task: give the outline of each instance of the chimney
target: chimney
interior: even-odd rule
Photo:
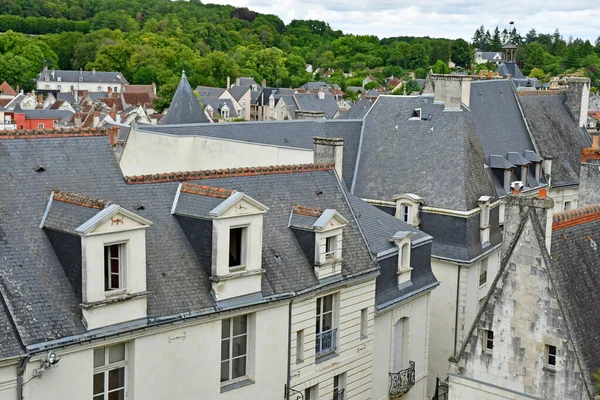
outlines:
[[[314,163],[329,163],[333,162],[335,167],[336,172],[340,180],[342,179],[343,148],[344,142],[344,138],[313,137],[314,148],[313,146]]]
[[[568,84],[567,91],[567,104],[575,121],[580,127],[586,127],[589,105],[590,84],[591,84],[590,78],[584,77],[568,77],[567,84]]]
[[[76,113],[74,116],[74,123],[75,127],[80,128],[82,127],[82,120],[81,115],[80,113]]]
[[[591,205],[600,204],[600,136],[594,134],[593,139],[593,143],[591,147],[583,149],[581,157],[580,180],[578,195],[578,208],[586,207]]]
[[[325,98],[325,92],[321,89],[319,89],[318,93],[318,97],[320,100],[324,100]]]
[[[266,79],[263,79],[262,83],[262,87],[265,88],[267,87],[267,83]]]
[[[118,123],[121,123],[121,113],[119,112],[117,113],[116,114],[116,120],[114,120]]]
[[[109,128],[107,132],[110,144],[114,147],[116,144],[118,139],[118,135],[119,131],[117,127],[116,126],[112,126],[114,127]]]
[[[110,87],[108,87],[107,92],[109,99],[112,95],[112,88]]]
[[[227,84],[226,89],[228,89],[228,91],[231,87],[231,81],[230,76],[227,76]]]
[[[93,119],[92,126],[93,128],[97,128],[99,124],[99,117],[100,113],[96,111],[96,112],[93,113]]]
[[[92,74],[95,75],[95,71],[96,72],[94,67],[92,70]]]
[[[433,74],[429,73],[423,93],[429,93],[433,92],[434,96],[434,102],[444,102],[444,110],[451,109],[460,109],[462,101],[468,108],[470,105],[470,89],[472,78],[471,76]]]
[[[152,87],[154,95],[156,95],[156,85],[153,81],[152,86]]]
[[[43,102],[44,101],[43,96],[42,94],[38,94],[37,98],[38,104],[42,104]]]

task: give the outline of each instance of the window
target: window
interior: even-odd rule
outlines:
[[[57,90],[60,91],[61,89],[61,85],[57,85]]]
[[[38,129],[44,129],[44,124],[43,123],[39,123],[38,125]]]
[[[47,83],[49,80],[49,76],[46,75],[44,78],[44,79]]]
[[[555,368],[556,364],[557,350],[556,346],[548,345],[546,345],[545,348],[545,365],[546,367]]]
[[[248,316],[245,315],[222,320],[222,327],[221,352],[221,382],[227,382],[237,380],[246,377],[247,355],[248,333]]]
[[[53,126],[56,127],[56,125],[57,125],[59,121],[57,120],[53,120]]]
[[[336,351],[336,331],[333,327],[333,306],[334,300],[333,295],[329,295],[317,299],[316,308],[316,355],[318,356],[330,353]]]
[[[70,85],[70,91],[73,92],[75,88],[74,85]]]
[[[344,374],[342,374],[334,376],[333,389],[333,399],[336,400],[343,400],[344,398],[344,391],[345,393],[344,386],[344,382],[345,378]]]
[[[527,186],[528,171],[528,167],[526,166],[522,166],[521,169],[521,180],[524,186]]]
[[[225,109],[223,110],[222,111],[222,116],[224,119],[228,119],[229,117],[229,110]]]
[[[572,206],[571,207],[572,203],[571,201],[566,201],[564,202],[563,211],[566,211],[571,210]]]
[[[126,359],[126,344],[119,344],[113,346],[94,349],[94,362],[93,389],[93,400],[125,400],[125,385],[127,360]]]
[[[305,389],[304,394],[304,400],[314,400],[318,399],[317,394],[317,387],[316,385]]]
[[[481,196],[478,201],[480,208],[480,241],[482,245],[489,244],[490,238],[490,202],[491,196]]]
[[[57,77],[57,81],[60,82],[62,81],[62,78],[61,77]]]
[[[79,77],[79,82],[83,82],[83,77]]]
[[[412,224],[412,206],[407,204],[401,204],[401,210],[400,214],[401,220],[409,224]]]
[[[50,86],[49,85],[45,85],[45,90],[49,90],[50,88]]]
[[[491,330],[484,330],[483,341],[483,348],[484,352],[490,352],[492,351],[494,346],[493,342],[494,336],[494,332]]]
[[[411,115],[410,120],[420,120],[421,118],[421,109],[419,108],[415,109],[414,109]]]
[[[119,90],[118,86],[115,86],[113,90],[114,92],[118,92],[119,91],[118,88]]]
[[[361,339],[363,339],[367,338],[368,334],[368,308],[365,308],[361,310]]]
[[[482,286],[487,283],[487,275],[488,259],[486,259],[488,258],[482,259],[480,266],[479,277],[479,286]]]
[[[114,244],[105,246],[105,291],[110,291],[124,288],[124,244]]]
[[[240,228],[234,228],[230,229],[229,254],[229,268],[235,269],[236,267],[240,268],[244,267],[245,263],[245,254],[246,232],[247,228],[242,227]]]
[[[102,92],[102,86],[98,86],[97,89],[98,92]]]
[[[326,237],[325,248],[325,261],[328,262],[335,260],[336,256],[337,240],[337,236]]]
[[[538,183],[540,182],[541,178],[542,163],[535,163],[535,178]]]
[[[304,360],[304,330],[299,330],[298,332],[297,330],[296,341],[296,362],[301,364]]]

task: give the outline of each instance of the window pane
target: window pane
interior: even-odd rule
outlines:
[[[246,375],[246,356],[238,358],[232,360],[232,379],[235,379]]]
[[[97,373],[99,374],[94,374],[93,379],[93,393],[94,395],[103,393],[104,391],[104,373]]]
[[[317,300],[316,311],[317,315],[321,313],[321,298],[318,298]]]
[[[245,316],[235,317],[233,320],[233,336],[243,334],[247,332],[247,316],[243,315]]]
[[[230,355],[229,354],[229,350],[230,340],[226,339],[228,340],[223,340],[221,343],[221,361],[223,361],[229,359]]]
[[[125,379],[125,369],[126,368],[122,367],[117,369],[109,371],[108,373],[109,377],[109,391],[111,390],[118,389],[124,387],[125,383],[124,381]]]
[[[333,310],[332,309],[333,300],[333,296],[330,295],[323,298],[323,310],[324,312]]]
[[[125,398],[125,394],[124,396],[125,391],[126,390],[122,389],[121,390],[110,393],[108,399],[111,400],[124,400]]]
[[[94,367],[99,367],[104,365],[105,363],[105,349],[103,348],[96,348],[98,349],[94,349]]]
[[[228,381],[229,379],[229,361],[226,361],[221,363],[221,382]]]
[[[238,337],[237,337],[233,339],[233,350],[232,348],[233,357],[241,356],[242,355],[246,355],[246,335]]]
[[[114,289],[119,289],[120,287],[120,276],[117,274],[111,274],[111,288]]]
[[[328,314],[324,314],[322,318],[322,330],[325,331],[332,329],[332,313],[326,313]]]
[[[104,400],[104,396],[103,394],[99,394],[101,395],[95,396],[94,395],[93,400]]]
[[[317,317],[316,320],[316,332],[317,334],[321,332],[321,330],[320,317]]]
[[[230,319],[226,319],[222,320],[222,339],[227,338],[230,336]]]
[[[109,363],[113,363],[125,360],[125,344],[118,344],[120,345],[111,346],[109,349]]]
[[[119,260],[117,259],[111,259],[111,273],[119,273]]]
[[[111,245],[110,248],[110,253],[111,257],[118,258],[119,254],[119,245]]]

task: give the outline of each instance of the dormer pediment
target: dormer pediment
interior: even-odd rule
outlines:
[[[216,207],[210,211],[209,216],[214,219],[221,218],[227,218],[251,215],[262,214],[268,211],[268,207],[267,207],[258,201],[247,195],[242,192],[232,192],[234,193]]]
[[[326,209],[316,221],[313,225],[313,229],[318,232],[324,232],[336,229],[345,227],[349,221],[337,211],[333,209]]]
[[[106,208],[87,221],[75,229],[79,234],[84,236],[96,234],[102,234],[120,232],[128,230],[141,229],[147,229],[152,223],[152,222],[138,215],[115,204],[111,204]]]

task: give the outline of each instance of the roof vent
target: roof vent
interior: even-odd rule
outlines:
[[[138,204],[134,206],[134,209],[137,210],[145,210],[145,206],[142,204]]]
[[[37,165],[34,167],[34,171],[37,172],[44,172],[46,170],[43,166],[39,165]]]
[[[425,98],[423,98],[422,101],[422,103],[426,104],[427,103],[427,99]]]
[[[417,108],[415,109],[414,109],[409,120],[421,120],[421,108]]]

